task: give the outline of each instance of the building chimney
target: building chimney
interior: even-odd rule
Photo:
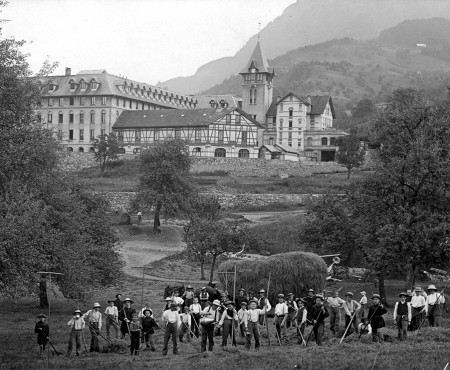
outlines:
[[[65,69],[65,76],[70,76],[71,74],[71,68],[67,67]]]

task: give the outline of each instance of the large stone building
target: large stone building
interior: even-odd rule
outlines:
[[[122,112],[130,110],[145,110],[174,109],[178,108],[189,109],[196,108],[197,101],[195,97],[175,93],[146,84],[110,74],[105,70],[88,70],[72,75],[70,68],[66,68],[65,76],[53,76],[38,78],[38,83],[41,87],[41,101],[37,114],[47,126],[53,128],[62,142],[71,151],[91,151],[96,137],[102,134],[109,134],[114,124]]]

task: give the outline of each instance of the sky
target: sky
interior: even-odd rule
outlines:
[[[283,10],[296,0],[9,0],[9,4],[1,11],[0,18],[9,21],[2,24],[2,36],[27,41],[23,51],[30,54],[29,63],[32,71],[37,72],[47,58],[60,64],[54,74],[64,74],[65,67],[72,67],[72,74],[85,69],[105,69],[110,73],[124,76],[137,81],[153,84],[175,77],[192,75],[203,64],[222,57],[234,55],[258,29],[260,23],[262,28],[282,14]]]

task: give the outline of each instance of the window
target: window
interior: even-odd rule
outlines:
[[[56,86],[57,85],[49,84],[49,89],[48,87],[49,92],[53,92],[55,90]]]
[[[308,137],[307,140],[307,146],[312,146],[313,144],[312,145],[313,139],[310,137]]]
[[[290,95],[289,100],[292,101],[293,101],[293,97],[294,96]]]
[[[120,129],[117,133],[117,135],[118,141],[123,142],[124,138],[123,131],[121,130]]]
[[[96,105],[96,97],[94,96],[92,97],[91,98],[91,105]]]
[[[73,140],[73,130],[69,130],[69,140]]]
[[[62,130],[58,130],[57,137],[60,141],[61,140],[63,139],[63,132]]]
[[[241,122],[241,116],[239,115],[235,115],[235,122],[236,124],[240,124]]]
[[[80,141],[84,141],[84,131],[85,130],[81,129],[79,131],[79,139]]]
[[[218,133],[218,143],[223,143],[224,139],[224,132],[223,130],[219,130]]]
[[[59,100],[59,106],[63,106],[64,104],[64,98],[60,97]]]
[[[84,124],[84,111],[80,111],[79,122],[80,124]]]
[[[283,112],[283,104],[280,104],[280,112]]]
[[[256,104],[257,100],[257,90],[255,89],[250,89],[250,104]]]
[[[241,140],[242,144],[247,144],[247,131],[242,131],[241,134]]]
[[[127,106],[126,105],[126,99],[123,99],[123,107]]]
[[[135,140],[136,142],[140,142],[141,140],[141,131],[139,130],[135,130]]]
[[[324,136],[321,140],[321,145],[323,146],[327,146],[328,144],[328,139],[325,137]]]
[[[60,111],[58,115],[58,123],[61,123],[59,124],[63,123],[63,113]]]
[[[193,148],[192,153],[193,156],[201,156],[201,148],[197,147],[195,148]]]
[[[199,129],[195,129],[195,142],[201,142],[201,130]]]
[[[80,89],[82,90],[86,90],[87,86],[86,82],[83,80],[81,81],[80,82]]]
[[[132,100],[129,100],[129,107],[131,110],[132,106]]]
[[[231,114],[227,114],[226,117],[226,122],[227,124],[231,123]]]
[[[53,106],[53,98],[48,98],[48,106]]]
[[[106,105],[107,103],[107,98],[108,97],[104,96],[102,98],[102,105]]]
[[[106,130],[105,129],[101,129],[101,135],[103,138],[106,134]]]
[[[280,119],[279,124],[279,129],[282,130],[283,128],[283,119]]]
[[[101,113],[101,123],[106,123],[106,111],[103,110]]]
[[[92,110],[90,113],[90,123],[93,124],[95,123],[95,111]]]
[[[249,158],[249,150],[245,149],[241,149],[240,151],[239,149],[238,156],[240,158]]]
[[[293,120],[289,120],[288,124],[289,130],[292,130],[292,124],[293,126],[292,121]]]
[[[293,115],[293,108],[289,108],[289,118],[292,119]]]
[[[117,96],[116,99],[116,106],[119,106],[120,100]]]
[[[72,111],[70,111],[69,114],[69,123],[74,123],[74,115]]]
[[[52,123],[52,113],[50,112],[48,112],[47,121],[48,123]]]
[[[136,105],[135,108],[138,109],[139,109],[139,103],[140,102],[136,101]]]
[[[91,141],[95,140],[95,133],[94,129],[90,129],[90,139]]]
[[[98,87],[98,83],[96,81],[92,81],[91,83],[92,85],[91,89],[94,90],[96,90]]]
[[[290,139],[292,139],[292,134],[290,131],[288,134],[288,139],[292,140]]]
[[[78,151],[81,153],[85,152],[84,151],[84,148],[83,147],[79,147]]]
[[[154,134],[154,141],[159,141],[160,135],[160,131],[157,129],[155,129]]]
[[[42,117],[40,112],[37,112],[36,117],[37,121],[40,122],[42,121]]]
[[[288,141],[288,146],[291,147],[292,147],[292,141]]]
[[[85,97],[80,96],[80,106],[84,106],[84,100],[85,102],[84,98]]]
[[[336,146],[336,139],[337,138],[333,137],[331,138],[330,139],[330,145],[332,146]]]
[[[74,104],[74,97],[69,97],[69,105],[73,106]]]
[[[269,138],[269,145],[274,145],[274,138]]]
[[[181,131],[180,129],[176,129],[175,132],[175,137],[176,139],[180,139],[181,137]]]
[[[226,157],[226,150],[222,148],[217,148],[215,151],[214,156],[217,157]]]
[[[71,81],[70,84],[70,90],[73,91],[76,89],[76,85],[74,81]]]

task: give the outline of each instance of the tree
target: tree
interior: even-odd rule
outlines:
[[[188,181],[191,162],[186,144],[180,140],[176,139],[174,140],[164,141],[142,152],[141,157],[140,191],[137,197],[135,204],[154,209],[154,231],[158,233],[160,224],[160,215],[163,210],[167,216],[176,214],[187,208],[189,199],[193,191]]]
[[[66,298],[85,299],[93,289],[114,285],[121,276],[122,261],[119,254],[115,251],[117,242],[116,234],[106,215],[106,204],[101,200],[82,191],[75,179],[61,170],[58,162],[63,152],[50,130],[45,129],[34,113],[40,98],[39,87],[31,77],[25,55],[19,51],[24,42],[0,38],[0,144],[0,294],[13,300],[38,292],[40,280],[39,271],[53,271],[65,273],[54,280]],[[47,290],[40,284],[43,294]]]
[[[119,151],[119,146],[117,138],[113,132],[108,135],[104,134],[105,135],[100,135],[95,139],[94,146],[94,156],[96,161],[99,162],[101,170],[101,176],[103,176],[106,167],[109,160],[117,160]]]
[[[370,116],[376,112],[376,108],[374,103],[369,99],[361,99],[357,104],[352,111],[352,116],[356,118],[366,118]]]
[[[339,149],[336,154],[335,158],[338,163],[347,169],[347,179],[349,179],[353,169],[361,167],[363,165],[365,157],[365,152],[361,145],[359,138],[355,135],[350,134],[352,135],[342,136],[337,139],[337,145]]]

